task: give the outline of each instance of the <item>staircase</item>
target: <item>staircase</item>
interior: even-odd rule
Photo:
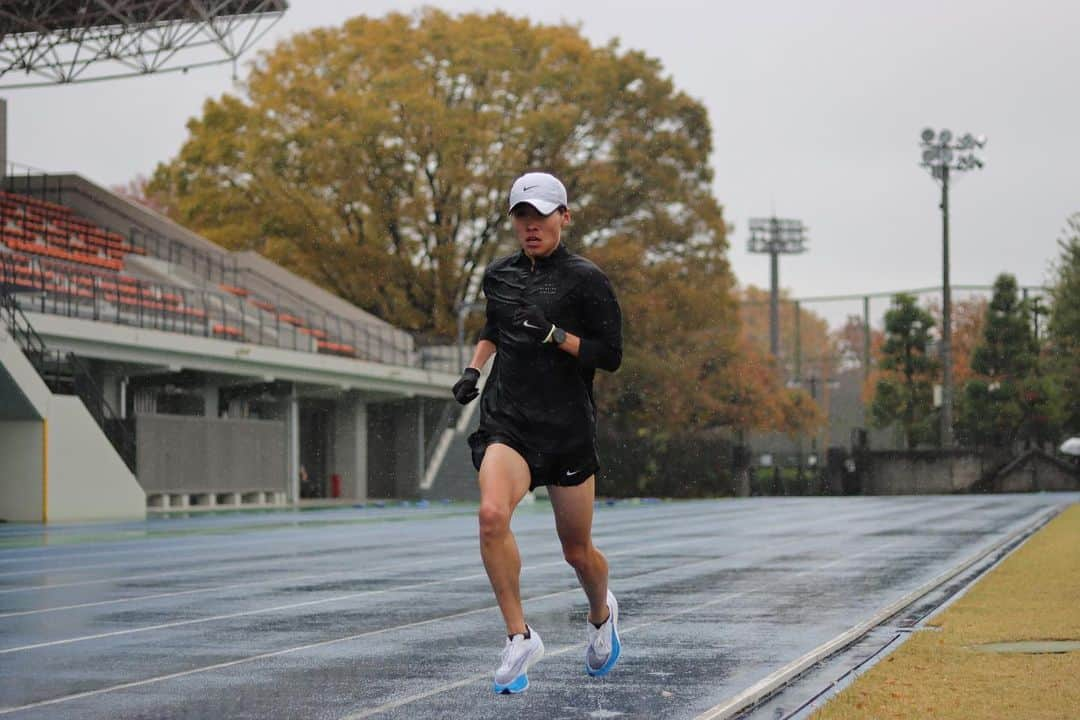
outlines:
[[[423,497],[433,500],[449,499],[471,501],[479,500],[479,489],[477,483],[477,472],[472,463],[471,451],[467,443],[467,437],[479,427],[479,400],[464,407],[455,423],[441,432],[436,440],[435,447],[426,465],[428,469],[419,491]],[[481,391],[487,378],[485,374],[480,381]]]
[[[0,281],[0,324],[5,326],[24,354],[53,393],[78,396],[131,472],[135,473],[136,453],[134,436],[127,424],[109,404],[87,368],[74,354],[61,352],[48,349],[23,312],[14,293],[4,283]],[[0,264],[7,261],[0,255]]]

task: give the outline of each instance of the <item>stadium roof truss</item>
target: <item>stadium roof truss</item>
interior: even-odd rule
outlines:
[[[279,20],[288,7],[286,0],[21,0],[0,2],[0,88],[18,88],[109,79],[189,69],[233,61],[250,48]]]

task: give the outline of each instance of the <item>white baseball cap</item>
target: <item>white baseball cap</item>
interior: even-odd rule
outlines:
[[[513,182],[509,198],[509,206],[508,211],[512,211],[515,206],[523,202],[532,205],[543,215],[549,215],[558,208],[568,206],[567,195],[565,187],[557,178],[550,174],[539,172],[531,172],[523,175]]]

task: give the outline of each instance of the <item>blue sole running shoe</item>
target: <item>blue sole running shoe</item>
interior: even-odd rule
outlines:
[[[544,646],[539,634],[527,626],[528,637],[524,634],[519,634],[507,639],[502,656],[501,663],[494,676],[493,691],[497,694],[517,694],[527,689],[529,685],[527,674],[529,668],[544,656]]]
[[[602,677],[609,673],[618,661],[621,651],[621,643],[617,632],[618,616],[618,604],[614,595],[609,589],[607,598],[609,610],[609,617],[599,629],[595,628],[591,623],[587,623],[587,634],[589,642],[586,651],[586,657],[585,666],[587,674],[593,677]],[[602,660],[597,668],[596,663]]]
[[[529,687],[529,681],[527,675],[523,673],[509,683],[504,685],[497,682],[493,683],[493,689],[496,694],[514,694],[521,693]]]

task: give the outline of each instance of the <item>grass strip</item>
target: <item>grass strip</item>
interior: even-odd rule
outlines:
[[[973,586],[966,594],[935,617],[894,652],[868,670],[813,715],[811,720],[922,719],[958,720],[981,719],[1074,719],[1080,717],[1080,651],[1061,653],[993,653],[978,649],[984,644],[1015,641],[1080,640],[1080,503],[1069,507]]]

